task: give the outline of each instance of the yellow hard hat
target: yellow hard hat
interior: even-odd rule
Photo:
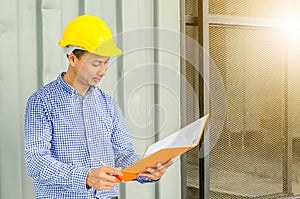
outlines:
[[[120,54],[123,52],[118,48],[117,48],[113,40],[111,30],[104,21],[99,18],[95,16],[89,15],[83,15],[77,17],[69,23],[65,29],[62,39],[57,43],[62,47],[73,46],[77,46],[86,50],[91,53],[96,54],[102,56],[115,56]]]

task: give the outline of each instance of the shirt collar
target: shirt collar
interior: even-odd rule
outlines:
[[[75,89],[66,82],[63,80],[63,76],[67,73],[65,72],[64,72],[60,74],[57,79],[58,82],[66,92],[72,94],[76,93],[76,89]]]

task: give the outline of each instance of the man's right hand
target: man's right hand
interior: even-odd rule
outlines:
[[[96,190],[111,190],[113,186],[115,186],[117,183],[117,178],[114,176],[118,175],[121,176],[123,175],[120,169],[108,166],[103,166],[98,168],[90,170],[87,176],[86,183],[89,186],[95,189]]]

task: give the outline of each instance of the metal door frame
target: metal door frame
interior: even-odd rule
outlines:
[[[199,16],[185,16],[185,0],[180,0],[181,33],[185,34],[185,26],[189,25],[198,26],[199,39],[200,43],[207,52],[209,51],[209,26],[227,26],[258,28],[275,29],[280,30],[285,27],[282,26],[283,22],[279,20],[270,19],[266,18],[246,17],[222,15],[213,15],[209,14],[209,0],[198,0]],[[288,131],[288,108],[287,110],[288,102],[288,78],[287,80],[288,64],[285,70],[285,76],[283,88],[284,92],[284,98],[283,100],[287,107],[282,108],[283,128],[283,136],[284,134],[283,143],[283,177],[282,186],[283,184],[282,192],[270,195],[260,196],[260,198],[278,198],[292,196],[292,179],[291,175],[292,151],[292,137]],[[221,193],[213,192],[210,191],[210,181],[209,156],[199,160],[199,172],[200,180],[199,178],[200,185],[199,190],[200,198],[210,198],[210,195],[220,196]],[[186,187],[185,162],[185,158],[183,155],[181,164],[182,170],[182,198],[186,197]],[[202,109],[203,107],[204,112],[208,112],[209,106],[208,101],[208,93],[204,90]],[[206,80],[209,80],[209,67],[205,67],[201,69]],[[182,110],[182,118],[185,118],[184,114],[186,109],[184,102],[181,104]],[[203,60],[203,65],[209,64],[209,60]],[[180,98],[184,100],[184,92]],[[184,66],[184,59],[180,62]],[[228,197],[235,196],[229,193]],[[250,197],[245,197],[239,196],[239,198],[248,198]],[[182,46],[185,46],[183,41],[181,41]],[[184,90],[184,84],[180,87]],[[185,75],[183,71],[181,71],[183,75]]]

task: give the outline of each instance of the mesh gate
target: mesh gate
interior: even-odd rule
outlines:
[[[296,74],[300,69],[295,69],[300,61],[292,61],[288,52],[292,50],[288,43],[285,29],[258,26],[232,25],[217,23],[210,23],[203,34],[208,34],[209,54],[219,70],[224,85],[226,104],[226,115],[223,129],[218,140],[214,145],[209,157],[209,174],[209,182],[210,198],[283,198],[300,193],[300,157],[300,121],[300,97],[298,90],[300,83]],[[287,1],[281,0],[211,0],[207,1],[185,0],[184,14],[186,19],[184,33],[199,42],[199,16],[201,11],[199,4],[208,3],[208,16],[223,16],[231,19],[227,16],[236,16],[244,19],[249,18],[279,19],[286,16],[287,6]],[[203,168],[199,159],[199,149],[186,154],[187,180],[187,198],[192,199],[201,198],[201,172]],[[189,63],[185,63],[185,75],[187,79],[193,86],[201,101],[201,91],[196,90],[202,88],[196,73],[190,68]],[[210,87],[214,88],[214,81],[209,81]],[[194,53],[187,47],[186,54]],[[191,110],[185,114],[194,114]],[[210,112],[216,111],[210,108]],[[215,123],[210,123],[211,127]]]
[[[215,27],[211,26],[209,30],[210,34],[210,55],[215,62],[222,76],[226,93],[226,108],[227,106],[226,118],[223,131],[210,156],[210,185],[212,193],[212,198],[230,198],[239,198],[243,197],[256,198],[276,195],[284,190],[284,170],[286,169],[285,148],[286,143],[284,139],[287,135],[284,125],[286,118],[287,109],[286,92],[286,81],[287,75],[286,70],[285,35],[282,31],[274,30],[230,27],[220,26]]]

